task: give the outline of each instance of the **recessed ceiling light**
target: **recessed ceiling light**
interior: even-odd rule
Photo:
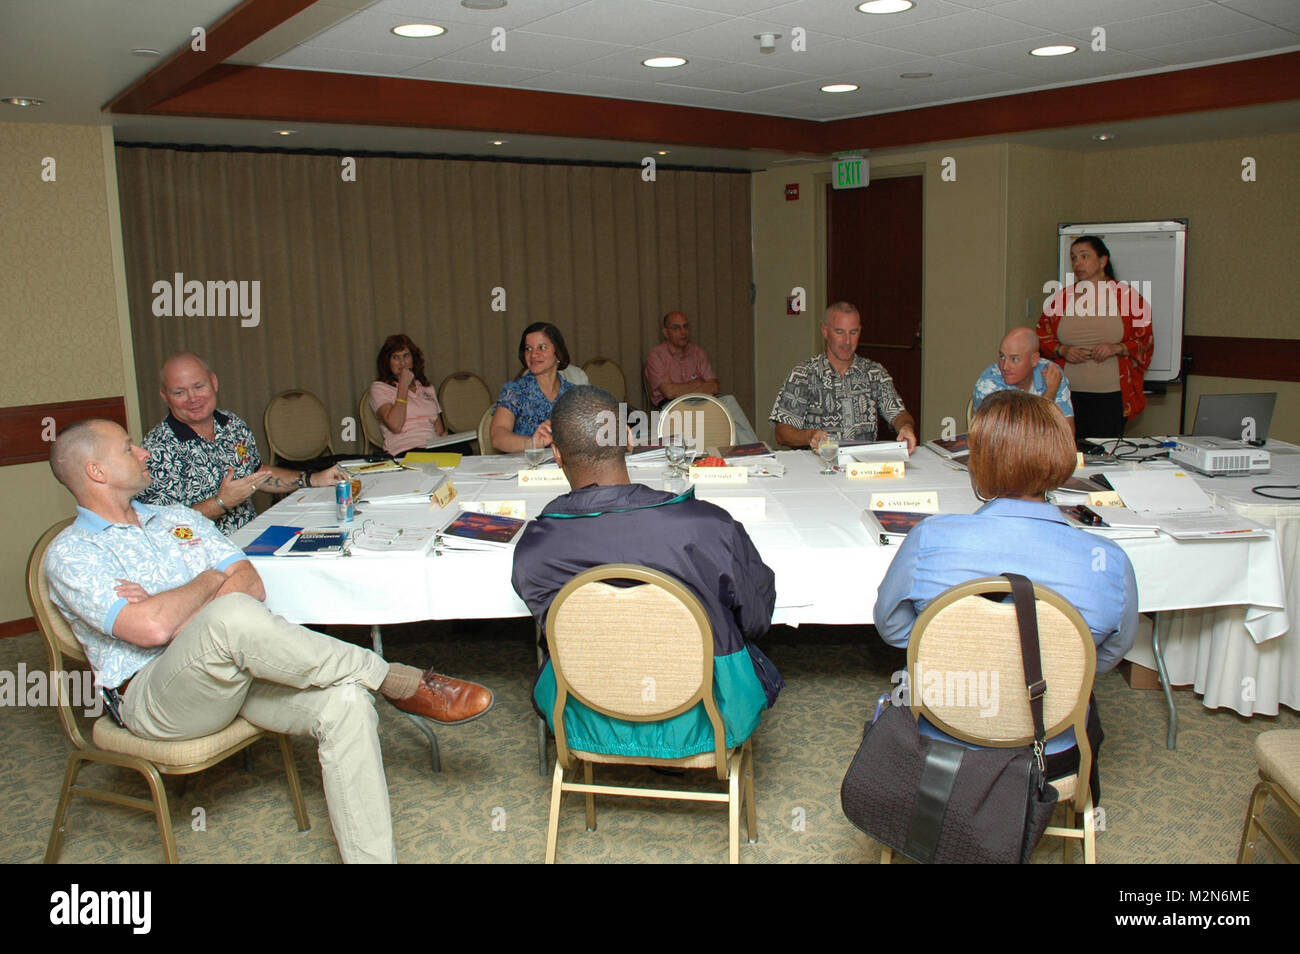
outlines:
[[[409,23],[392,28],[391,32],[399,36],[407,38],[426,38],[439,36],[446,32],[444,27],[426,23]]]
[[[676,56],[659,56],[648,58],[642,61],[642,65],[649,68],[673,68],[685,65],[688,61],[684,58]]]
[[[1099,142],[1105,142],[1113,140],[1115,138],[1114,134],[1108,133],[1099,133],[1092,136],[1093,139]]]
[[[868,0],[857,5],[857,11],[866,14],[890,14],[904,12],[914,6],[913,0]]]
[[[157,57],[161,56],[161,52],[159,50],[148,48],[136,48],[131,51],[132,56],[145,57]]]
[[[298,134],[298,130],[288,129],[279,129],[274,131],[276,135],[283,136],[290,136]]]
[[[822,86],[820,90],[825,93],[843,93],[855,91],[859,89],[858,85],[854,84],[843,83],[839,84],[830,84]]]
[[[663,156],[670,154],[670,150],[658,150],[657,153],[658,155]]]
[[[920,79],[931,78],[934,74],[931,72],[907,72],[899,74],[899,78],[908,80],[915,79]]]
[[[0,102],[10,105],[22,107],[33,107],[43,105],[45,101],[39,98],[17,96],[0,99]]]
[[[506,0],[461,0],[461,5],[467,9],[476,10],[494,10],[504,8],[507,4]]]
[[[1030,51],[1030,55],[1048,57],[1066,55],[1077,51],[1077,47],[1073,45],[1063,44],[1059,45],[1049,45],[1036,48]]]
[[[500,146],[508,143],[508,140],[498,139],[490,140],[490,144],[496,146]]]

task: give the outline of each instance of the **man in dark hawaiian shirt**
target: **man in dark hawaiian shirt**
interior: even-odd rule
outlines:
[[[161,371],[160,394],[169,407],[169,415],[146,435],[142,445],[148,452],[152,483],[139,497],[141,502],[159,505],[174,504],[187,505],[210,519],[228,536],[258,515],[250,497],[258,489],[277,495],[308,486],[322,487],[348,478],[337,466],[313,473],[262,465],[254,435],[246,423],[231,412],[217,409],[218,378],[197,354],[183,351],[168,358]]]

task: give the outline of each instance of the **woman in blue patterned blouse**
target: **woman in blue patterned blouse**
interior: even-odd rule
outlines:
[[[536,440],[540,446],[550,446],[552,442],[550,423],[551,408],[560,395],[572,386],[558,374],[569,364],[569,354],[562,335],[553,324],[538,322],[529,325],[524,331],[519,344],[519,358],[526,370],[522,376],[503,385],[492,420],[490,435],[493,446],[499,451],[510,453],[523,451],[531,440]]]

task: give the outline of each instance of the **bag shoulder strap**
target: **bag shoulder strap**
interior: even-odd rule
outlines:
[[[1045,741],[1045,726],[1043,706],[1043,697],[1048,689],[1043,675],[1035,598],[1032,584],[1024,575],[1004,572],[1002,576],[1010,582],[1016,610],[1020,639],[1023,670],[1034,727],[1034,751],[1041,771],[1043,767],[1043,748]]]

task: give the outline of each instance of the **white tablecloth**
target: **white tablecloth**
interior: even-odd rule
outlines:
[[[1300,503],[1271,500],[1252,493],[1253,486],[1300,483],[1300,448],[1271,441],[1272,469],[1268,474],[1249,477],[1202,479],[1200,483],[1219,506],[1227,507],[1273,529],[1279,549],[1286,615],[1284,635],[1260,641],[1259,620],[1250,606],[1205,604],[1211,608],[1162,614],[1157,621],[1170,682],[1175,685],[1192,685],[1208,708],[1230,708],[1243,715],[1277,715],[1280,704],[1300,710]],[[1126,658],[1150,668],[1156,668],[1149,634],[1144,636]],[[1267,568],[1253,565],[1247,572],[1265,573]],[[1295,490],[1267,491],[1279,495],[1300,493]]]
[[[697,488],[701,498],[762,497],[766,510],[765,519],[744,521],[749,534],[778,581],[775,623],[871,624],[877,588],[897,548],[873,544],[859,517],[873,491],[889,489],[937,490],[942,512],[972,512],[979,507],[965,472],[922,447],[909,459],[905,479],[850,483],[842,473],[827,477],[817,473],[820,463],[808,452],[784,452],[777,457],[787,470],[782,478],[752,478],[747,486],[724,489]],[[429,619],[496,618],[528,615],[510,584],[511,553],[506,550],[474,552],[444,550],[441,555],[360,557],[326,559],[258,557],[254,561],[266,584],[269,607],[295,622],[385,624]],[[1294,580],[1288,605],[1277,543],[1273,538],[1182,543],[1163,537],[1119,541],[1134,563],[1142,611],[1163,611],[1202,607],[1230,607],[1250,647],[1265,656],[1285,655],[1272,648],[1289,626],[1286,605],[1296,606]],[[521,489],[514,480],[492,479],[489,473],[516,471],[524,462],[517,456],[466,457],[452,476],[462,501],[525,500],[530,518],[560,491]],[[235,534],[234,543],[244,547],[269,525],[334,526],[333,506],[296,504],[302,494],[293,494]],[[456,503],[449,510],[363,505],[357,518],[441,527]],[[631,469],[632,480],[663,487],[663,466]],[[1286,533],[1300,534],[1294,525]]]

